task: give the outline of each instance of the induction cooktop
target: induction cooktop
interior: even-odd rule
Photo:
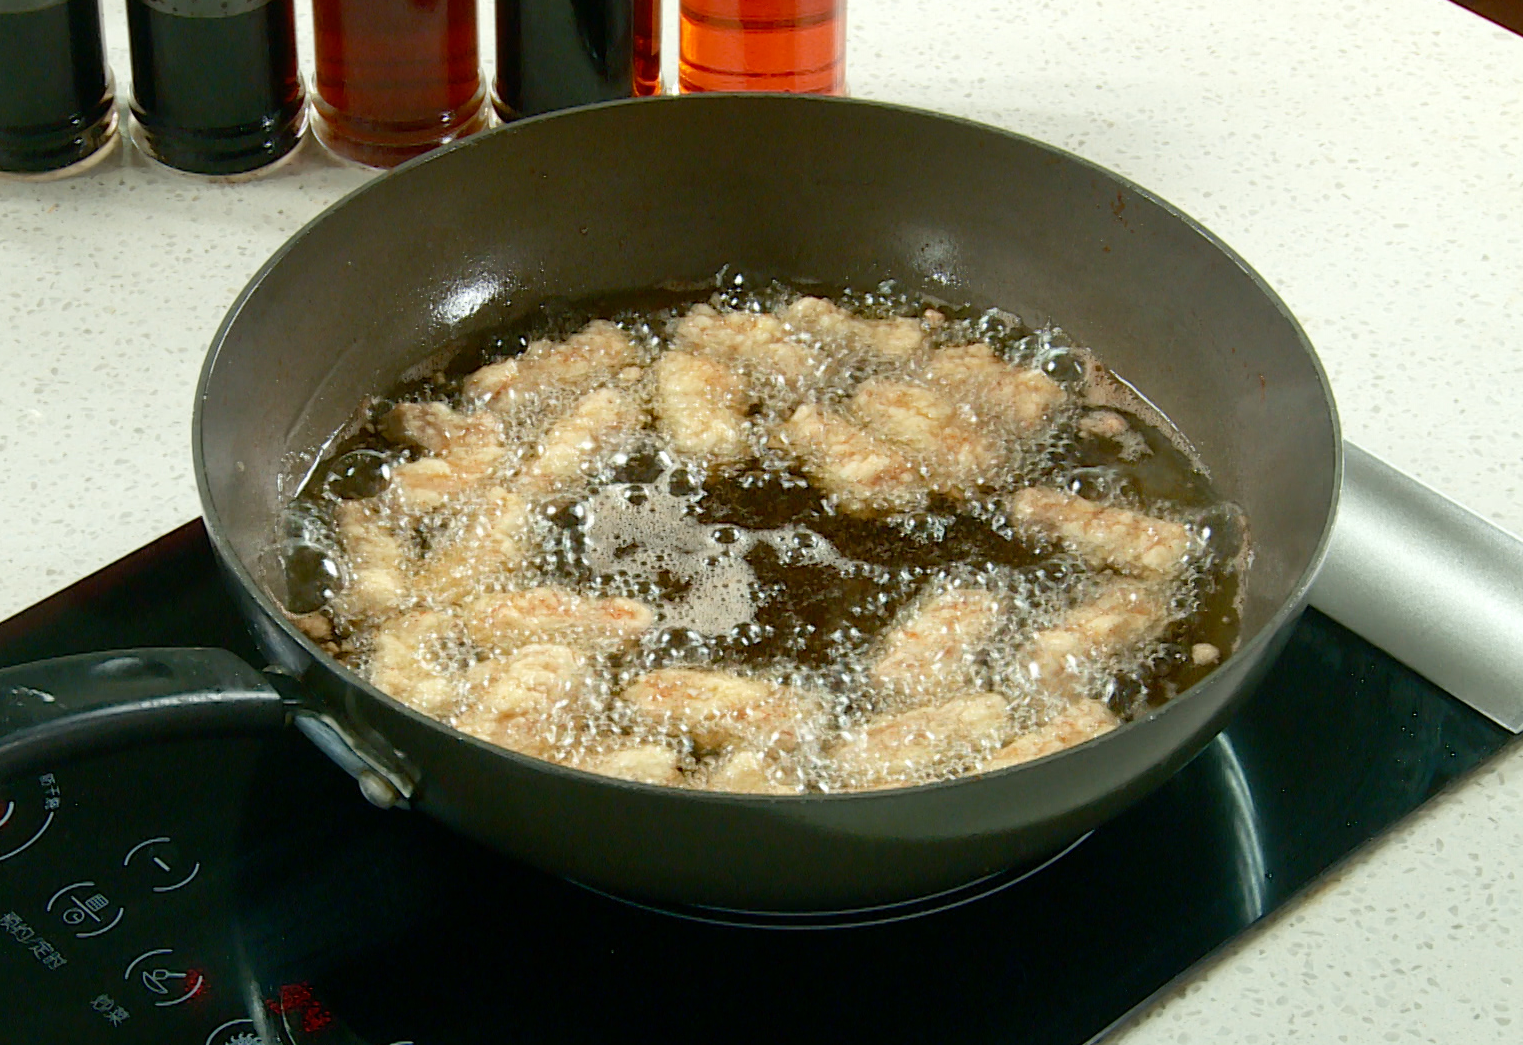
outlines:
[[[369,806],[349,778],[293,730],[172,741],[62,763],[0,784],[0,1043],[101,1043],[121,1045],[462,1045],[489,1042],[837,1042],[1082,1043],[1100,1040],[1203,960],[1508,743],[1511,734],[1315,610],[1306,612],[1265,683],[1217,739],[1151,797],[1048,860],[905,905],[814,915],[756,916],[694,908],[651,910],[547,876],[459,837],[417,814]],[[220,581],[202,524],[195,521],[0,625],[0,666],[71,653],[144,645],[218,645],[261,661]]]

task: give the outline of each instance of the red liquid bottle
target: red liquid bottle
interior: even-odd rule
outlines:
[[[845,0],[682,0],[680,8],[680,42],[679,85],[683,92],[716,91],[768,91],[838,95],[845,94]]]
[[[317,136],[333,153],[373,167],[388,167],[484,128],[487,119],[485,86],[480,72],[476,0],[314,0],[316,71],[313,126]]]
[[[661,93],[661,0],[634,0],[633,50],[634,76],[634,94],[639,97],[651,96]]]

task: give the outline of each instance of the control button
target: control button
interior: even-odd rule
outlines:
[[[152,885],[152,892],[166,893],[175,891],[190,883],[198,874],[201,866],[198,861],[185,870],[177,848],[169,837],[161,836],[144,840],[128,851],[122,863],[124,869],[136,866],[144,869],[161,884]]]
[[[205,986],[204,976],[198,971],[180,969],[177,963],[167,959],[174,952],[168,948],[151,950],[140,955],[127,966],[123,979],[127,981],[135,982],[145,990],[155,1007],[168,1007],[181,1004],[200,993]]]
[[[76,938],[85,939],[101,935],[115,928],[124,915],[124,908],[114,904],[103,894],[95,891],[95,881],[81,881],[66,886],[56,892],[50,899],[46,907],[47,912],[54,913],[56,908],[65,925],[82,929],[74,934]]]
[[[61,805],[61,791],[53,773],[45,773],[37,777],[41,800],[20,797],[10,789],[0,790],[0,864],[19,855],[35,844],[50,827]]]
[[[205,1045],[267,1045],[265,1039],[260,1036],[252,1020],[245,1018],[228,1021],[217,1028],[206,1039]]]

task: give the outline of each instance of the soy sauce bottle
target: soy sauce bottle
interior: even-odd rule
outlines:
[[[138,144],[151,156],[172,167],[199,174],[226,175],[253,171],[276,161],[297,146],[305,127],[304,93],[297,66],[293,0],[126,0],[133,76],[132,110]]]
[[[101,16],[97,0],[0,0],[0,171],[36,174],[65,169],[97,152],[114,138],[117,120],[112,79],[104,57]]]
[[[660,92],[660,0],[498,0],[496,21],[498,72],[494,87],[494,106],[503,120],[579,105]]]
[[[385,168],[482,129],[487,123],[486,90],[480,71],[476,0],[313,0],[316,65],[313,130],[325,146],[338,155],[369,166]]]

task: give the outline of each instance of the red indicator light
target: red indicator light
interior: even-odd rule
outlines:
[[[310,985],[304,982],[280,986],[276,998],[266,999],[265,1006],[270,1013],[284,1017],[289,1025],[299,1026],[302,1032],[310,1034],[325,1030],[333,1021],[332,1014],[313,997]]]

